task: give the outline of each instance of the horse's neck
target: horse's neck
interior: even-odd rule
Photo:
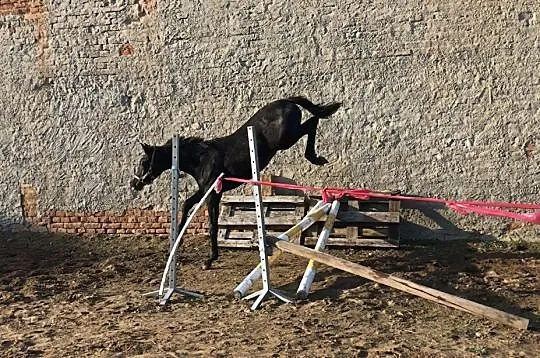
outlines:
[[[180,142],[179,147],[179,169],[193,176],[197,177],[198,172],[201,167],[201,157],[204,151],[204,147],[203,142]],[[172,145],[171,147],[171,156],[172,154]],[[172,161],[172,155],[171,158]]]

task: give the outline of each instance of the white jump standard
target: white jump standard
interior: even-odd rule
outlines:
[[[272,288],[269,279],[269,266],[267,249],[269,248],[265,232],[264,219],[262,212],[262,201],[260,193],[260,184],[253,184],[253,192],[257,219],[258,239],[260,262],[257,266],[234,290],[235,296],[240,297],[244,296],[251,286],[262,276],[263,289],[245,297],[244,299],[251,299],[257,297],[257,299],[251,307],[253,311],[258,307],[266,295],[271,294],[286,302],[291,302],[291,300],[281,293]],[[275,239],[288,241],[302,232],[311,226],[324,216],[332,212],[322,233],[320,238],[319,249],[324,248],[339,208],[339,201],[334,201],[332,204],[319,201],[311,211],[298,223]],[[256,140],[254,136],[252,127],[248,127],[248,137],[250,149],[252,176],[254,181],[259,181],[259,171]],[[303,292],[308,292],[314,277],[315,273],[313,266],[313,262],[310,262],[306,270],[306,279],[300,287],[299,290]]]
[[[223,172],[216,180],[197,204],[188,218],[184,226],[180,232],[171,250],[163,273],[159,293],[161,297],[163,294],[165,282],[169,271],[172,265],[175,260],[175,254],[178,248],[182,241],[182,238],[186,231],[193,218],[212,191],[216,189],[218,183],[222,180]],[[203,296],[195,293],[196,297],[201,297]],[[166,301],[162,303],[163,305]]]
[[[198,206],[193,212],[180,233],[178,233],[177,216],[178,218],[178,195],[179,165],[179,139],[178,135],[174,135],[172,141],[171,185],[171,220],[169,246],[169,258],[163,276],[159,290],[147,293],[144,295],[158,295],[161,305],[166,304],[173,294],[177,293],[198,298],[202,297],[202,295],[176,287],[177,285],[176,259],[175,254],[177,245],[176,243],[182,236],[194,215],[198,211]],[[168,276],[168,286],[165,291],[165,281]]]
[[[260,260],[260,266],[263,285],[263,289],[254,293],[244,298],[247,300],[257,297],[251,308],[253,310],[255,310],[267,295],[272,295],[288,303],[292,301],[282,293],[272,288],[269,279],[269,275],[268,256],[266,250],[264,219],[262,208],[262,204],[260,184],[257,185],[253,185],[253,191],[257,220],[258,241]],[[253,180],[259,181],[259,170],[256,139],[252,127],[247,127],[250,152],[252,175]]]
[[[338,211],[339,211],[340,203],[338,200],[334,200],[331,207],[327,217],[326,221],[318,239],[315,248],[316,251],[320,251],[324,250],[331,232],[333,228]],[[305,299],[309,293],[311,285],[315,277],[316,271],[316,264],[314,260],[310,260],[306,268],[305,272],[297,290],[296,297],[300,299]]]

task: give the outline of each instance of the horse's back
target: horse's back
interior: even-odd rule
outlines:
[[[276,151],[282,148],[283,139],[288,138],[291,132],[295,132],[299,130],[302,113],[298,106],[286,100],[281,99],[270,103],[258,110],[244,125],[239,131],[241,131],[240,135],[246,135],[246,127],[253,126],[258,137],[263,137],[268,146],[270,151]]]
[[[245,127],[250,126],[256,127],[258,129],[262,129],[263,127],[274,126],[279,126],[284,119],[296,118],[300,119],[301,115],[300,109],[294,104],[284,99],[280,99],[272,102],[259,109],[242,127],[236,131],[245,130]]]

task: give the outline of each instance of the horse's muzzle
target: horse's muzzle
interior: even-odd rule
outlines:
[[[142,181],[136,178],[133,178],[130,183],[131,188],[137,191],[138,191],[142,190],[145,185]]]

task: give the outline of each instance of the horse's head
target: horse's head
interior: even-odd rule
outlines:
[[[162,165],[162,159],[160,156],[160,152],[159,147],[141,143],[144,153],[143,157],[141,158],[137,167],[134,172],[134,176],[130,183],[131,187],[135,190],[139,191],[143,189],[143,187],[150,184],[167,168]]]

